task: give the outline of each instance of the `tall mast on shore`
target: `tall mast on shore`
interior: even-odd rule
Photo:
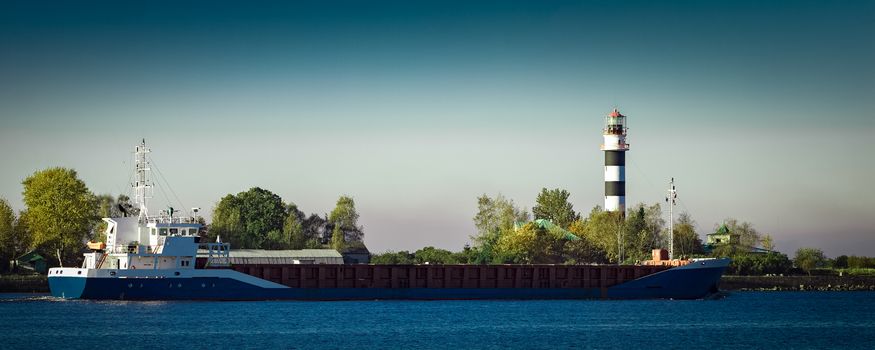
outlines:
[[[672,176],[669,186],[668,195],[666,198],[666,202],[668,203],[670,215],[669,226],[670,224],[669,233],[669,259],[672,260],[673,258],[673,208],[676,204],[677,198],[677,192],[674,183],[674,179]]]

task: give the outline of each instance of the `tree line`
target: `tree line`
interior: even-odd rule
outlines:
[[[403,252],[390,252],[373,257],[372,262],[416,262],[431,259],[432,263],[497,264],[515,263],[530,264],[625,263],[639,262],[650,258],[652,249],[664,247],[667,240],[659,204],[632,206],[628,216],[594,207],[586,217],[575,211],[569,200],[570,193],[563,189],[544,189],[537,195],[531,216],[526,208],[519,208],[513,200],[500,195],[492,197],[485,194],[477,198],[477,211],[473,218],[476,233],[470,237],[473,243],[457,253],[445,251],[435,254],[436,249],[429,247],[413,253]],[[683,215],[675,229],[675,243],[686,255],[698,253],[703,245],[695,232],[689,215]],[[419,257],[424,252],[427,258]]]
[[[669,237],[659,204],[631,206],[626,216],[596,206],[585,216],[574,210],[566,190],[544,188],[538,194],[531,214],[500,194],[493,197],[484,194],[477,198],[477,211],[472,219],[477,232],[471,236],[472,244],[457,252],[427,246],[414,252],[388,252],[372,256],[372,263],[393,264],[411,264],[432,263],[459,264],[545,263],[556,264],[607,263],[633,263],[649,259],[652,249],[666,247]],[[129,197],[93,194],[73,169],[55,167],[35,172],[22,181],[25,209],[16,213],[5,199],[0,198],[0,272],[15,268],[9,262],[34,248],[46,256],[55,255],[58,265],[77,266],[81,261],[85,241],[103,239],[103,223],[99,218],[138,214]],[[353,198],[340,195],[332,212],[322,215],[307,215],[294,204],[265,189],[255,187],[246,191],[222,197],[212,210],[213,220],[201,234],[209,239],[220,237],[235,248],[292,249],[331,247],[340,251],[364,247],[364,234]],[[732,257],[729,274],[760,274],[811,273],[823,269],[875,269],[875,258],[858,256],[841,256],[830,260],[818,248],[800,248],[792,259],[776,250],[770,236],[759,232],[749,223],[727,218],[721,226],[740,237],[738,243],[717,245],[707,253],[690,215],[682,212],[674,224],[675,257]],[[769,252],[754,255],[749,248],[759,246]]]
[[[477,198],[477,211],[473,218],[476,233],[471,236],[472,244],[457,252],[430,247],[414,251],[387,252],[372,256],[372,263],[391,264],[495,264],[518,263],[558,264],[609,263],[634,263],[650,259],[653,249],[668,247],[669,235],[659,204],[631,206],[625,216],[617,212],[609,212],[596,205],[586,216],[575,211],[568,199],[570,195],[565,189],[544,189],[537,196],[531,215],[526,208],[520,208],[512,200],[500,195],[492,197],[485,194]],[[834,260],[827,259],[820,250],[812,248],[800,248],[792,259],[777,251],[770,235],[761,233],[750,223],[729,218],[715,228],[724,227],[726,231],[738,236],[737,242],[706,247],[696,229],[696,223],[688,213],[682,212],[675,220],[673,228],[675,258],[726,257],[733,259],[728,274],[750,275],[808,273],[819,268],[832,267],[875,267],[875,258],[841,256]],[[756,247],[760,247],[766,252],[751,252]],[[543,225],[543,220],[549,221],[552,225]]]

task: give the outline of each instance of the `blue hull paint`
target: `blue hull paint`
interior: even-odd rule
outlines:
[[[657,298],[684,299],[696,299],[703,298],[717,291],[717,286],[726,266],[721,264],[711,267],[673,268],[605,289],[593,288],[588,289],[568,288],[264,288],[229,278],[203,277],[177,278],[110,278],[49,276],[50,289],[55,297],[79,299],[147,300],[375,300],[379,299],[420,300],[463,299],[653,299]]]

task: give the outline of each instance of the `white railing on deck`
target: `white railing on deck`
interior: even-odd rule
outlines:
[[[206,263],[204,267],[215,266],[230,266],[230,245],[227,243],[201,243],[199,248],[207,250],[207,259]]]
[[[162,245],[148,246],[150,245],[138,245],[140,244],[128,245],[122,244],[108,247],[107,251],[110,253],[139,254],[154,254],[158,253]]]
[[[172,217],[164,215],[157,216],[150,216],[146,217],[146,221],[152,223],[175,224],[193,224],[198,222],[194,218],[190,217]]]

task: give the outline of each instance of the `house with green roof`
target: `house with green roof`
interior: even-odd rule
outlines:
[[[546,230],[550,232],[556,232],[560,234],[563,238],[567,240],[574,241],[580,240],[580,237],[554,224],[551,220],[545,219],[537,219],[531,222],[542,229]],[[529,222],[523,222],[519,221],[514,223],[514,230],[518,230]]]
[[[42,274],[46,274],[48,270],[46,259],[35,250],[31,250],[31,251],[24,254],[15,259],[18,267],[24,270]]]
[[[742,245],[741,240],[741,235],[733,232],[724,223],[713,233],[707,234],[706,244],[703,247],[706,253],[712,252],[716,247],[724,245],[730,245],[736,248],[742,249],[748,253],[763,254],[769,253],[774,251],[753,246]]]

